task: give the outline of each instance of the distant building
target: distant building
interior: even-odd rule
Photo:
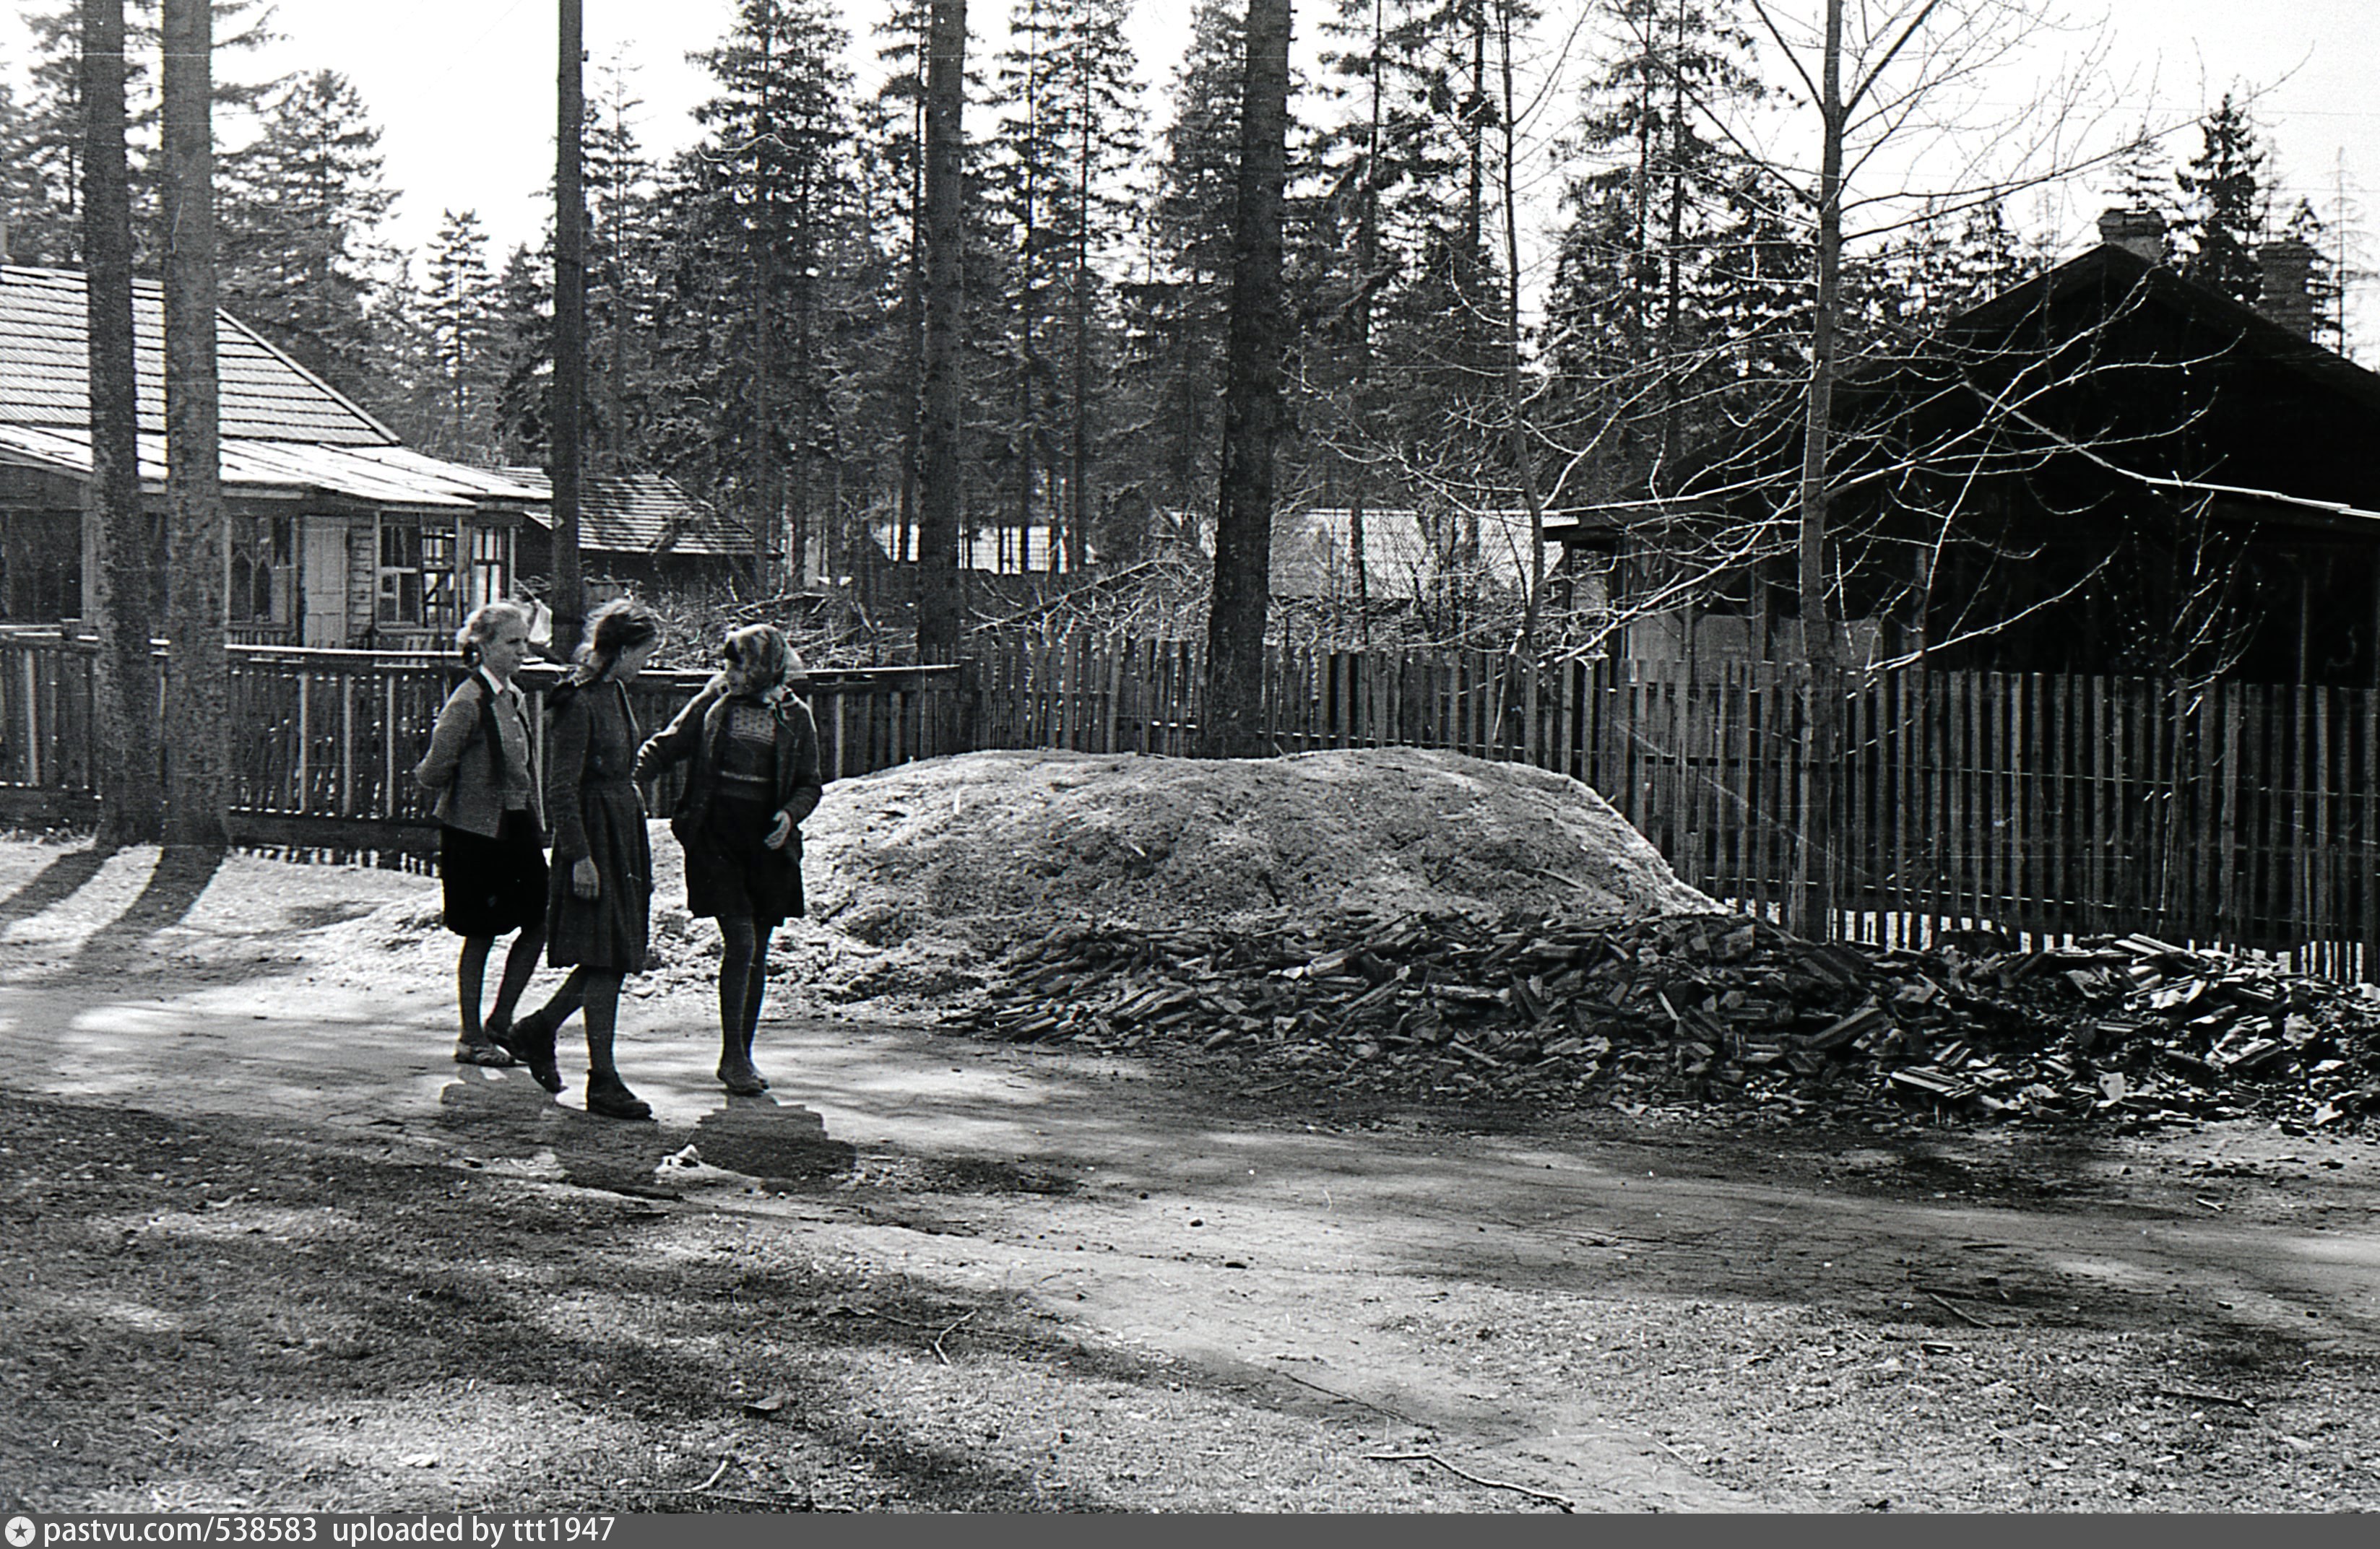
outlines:
[[[2261,304],[2247,307],[2163,265],[2154,219],[2112,212],[2089,251],[1964,311],[1900,355],[1849,362],[1833,399],[1838,450],[1828,527],[1855,660],[1922,657],[1935,666],[2014,672],[2183,675],[2219,672],[2245,680],[2380,686],[2380,377],[2313,342],[2302,248],[2265,248]],[[1556,539],[1618,552],[1617,584],[1645,599],[1676,583],[1675,555],[1722,552],[1766,525],[1761,559],[1707,575],[1695,603],[1642,613],[1626,629],[1624,649],[1633,656],[1793,659],[1802,653],[1789,509],[1801,452],[1800,409],[1791,404],[1685,460],[1690,473],[1659,498],[1548,526]]]
[[[652,592],[722,585],[752,570],[753,540],[749,526],[695,497],[673,480],[657,473],[582,475],[580,491],[579,544],[582,575],[591,580],[635,586]],[[518,562],[525,575],[550,573],[552,547],[549,478],[545,469],[512,466],[502,469],[503,476],[535,493],[537,503],[528,508],[518,541]]]
[[[518,535],[543,493],[503,474],[444,462],[408,449],[384,426],[226,314],[218,313],[222,485],[230,526],[226,584],[233,638],[323,647],[443,645],[468,609],[513,589]],[[0,622],[56,623],[91,617],[96,539],[84,515],[91,461],[86,287],[80,272],[0,266]],[[135,324],[141,485],[153,529],[160,599],[164,581],[163,300],[155,282],[135,282]]]

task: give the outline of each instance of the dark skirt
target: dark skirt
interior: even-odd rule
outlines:
[[[529,811],[513,810],[503,813],[497,835],[492,838],[442,824],[439,869],[443,890],[444,926],[449,931],[467,938],[501,936],[518,930],[542,918],[547,903],[548,870],[538,826]]]
[[[763,927],[771,929],[803,912],[798,839],[791,839],[783,849],[769,850],[764,843],[776,814],[765,802],[719,794],[710,802],[701,828],[686,850],[688,911],[695,917],[748,917]]]
[[[581,811],[585,833],[599,877],[599,896],[591,901],[578,900],[570,884],[575,864],[555,860],[548,891],[548,962],[555,967],[579,966],[625,974],[641,972],[646,967],[651,871],[646,817],[636,787],[625,780],[582,788]]]

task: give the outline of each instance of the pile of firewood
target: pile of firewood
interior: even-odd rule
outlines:
[[[1232,932],[1102,926],[1061,929],[1010,954],[979,1003],[945,1020],[978,1035],[1123,1051],[1189,1047],[1345,1091],[1494,1096],[1557,1103],[1741,1099],[1803,1110],[1880,1099],[1966,1116],[2221,1116],[2252,1112],[2320,1127],[2380,1109],[2380,994],[2291,972],[2262,954],[2190,950],[2136,935],[2018,952],[1998,938],[1967,933],[1924,951],[1805,941],[1764,922],[1727,915],[1486,922],[1460,915],[1378,919],[1354,914]]]

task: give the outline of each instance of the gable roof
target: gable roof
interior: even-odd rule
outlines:
[[[217,314],[221,476],[226,490],[255,498],[297,500],[324,496],[402,510],[462,511],[491,505],[514,509],[545,498],[543,493],[493,472],[443,461],[408,449],[382,423],[220,309]],[[0,266],[0,464],[38,468],[76,479],[89,478],[91,466],[87,284],[80,272]],[[149,493],[163,491],[164,478],[163,293],[156,281],[134,281],[134,311],[139,473]]]
[[[582,551],[746,558],[752,552],[752,536],[747,525],[692,495],[666,476],[647,472],[581,476],[579,545]],[[526,490],[544,509],[530,512],[530,520],[551,528],[551,483],[547,470],[532,467],[508,467],[496,471],[501,478]]]
[[[90,424],[88,302],[85,276],[79,272],[0,267],[0,424],[86,431]],[[359,407],[274,348],[227,313],[217,311],[220,433],[224,438],[300,442],[346,446],[394,445],[398,438]],[[156,281],[135,279],[133,304],[139,424],[145,432],[164,433],[164,325],[162,288]]]
[[[2131,297],[2180,318],[2227,341],[2232,350],[2273,364],[2374,412],[2380,412],[2380,375],[2265,317],[2263,312],[2119,245],[2103,242],[2042,273],[1964,309],[1945,325],[1944,333],[1952,337],[1988,337],[2013,329],[2065,302],[2087,301],[2094,295]]]

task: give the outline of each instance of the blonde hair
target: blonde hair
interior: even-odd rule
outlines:
[[[455,634],[455,642],[467,664],[477,666],[480,659],[480,646],[493,637],[505,623],[518,623],[525,637],[532,625],[528,610],[514,602],[499,600],[486,603],[472,611]]]

